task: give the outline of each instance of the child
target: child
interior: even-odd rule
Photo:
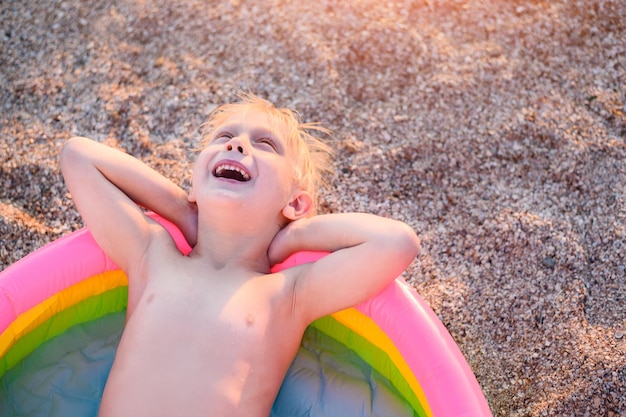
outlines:
[[[268,416],[289,365],[297,352],[304,330],[315,319],[356,304],[376,294],[402,272],[419,253],[419,241],[413,230],[404,223],[367,214],[348,213],[313,216],[316,184],[325,146],[305,131],[316,126],[299,123],[296,114],[252,95],[241,95],[242,101],[217,108],[207,123],[205,144],[194,165],[190,195],[133,157],[84,138],[73,138],[64,145],[60,163],[67,185],[84,221],[101,247],[127,274],[129,281],[127,323],[102,397],[100,417],[182,416]],[[194,249],[186,257],[180,253],[166,230],[144,214],[139,205],[150,209],[177,224]],[[270,273],[270,266],[301,250],[327,251],[332,253],[316,262],[294,267],[279,273]]]

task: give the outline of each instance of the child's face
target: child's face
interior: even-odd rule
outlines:
[[[294,174],[291,154],[285,137],[280,126],[272,121],[268,114],[260,109],[249,107],[242,111],[234,114],[221,125],[216,127],[210,137],[208,144],[200,154],[194,167],[190,199],[199,203],[206,201],[213,203],[222,202],[236,202],[239,208],[249,207],[261,216],[259,210],[268,209],[268,215],[280,213],[283,206],[287,204],[297,190],[294,180]]]

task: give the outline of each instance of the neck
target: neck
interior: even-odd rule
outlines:
[[[229,226],[223,222],[215,221],[208,223],[199,223],[197,244],[189,255],[193,257],[198,257],[209,263],[215,269],[236,268],[242,268],[263,273],[269,273],[271,267],[267,252],[270,245],[275,235],[278,231],[278,225],[275,229],[270,227],[248,227],[240,222]]]

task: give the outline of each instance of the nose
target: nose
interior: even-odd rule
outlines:
[[[243,147],[241,145],[237,145],[236,150],[237,148],[237,151],[243,154],[244,152]],[[228,151],[232,151],[233,149],[233,145],[230,143],[227,144],[227,149]]]
[[[246,154],[247,153],[245,150],[244,145],[242,141],[239,137],[234,137],[226,143],[226,147],[227,151],[231,151],[235,150],[242,154]]]

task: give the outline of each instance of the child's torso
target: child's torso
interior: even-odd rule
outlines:
[[[253,275],[234,271],[216,271],[199,273],[197,268],[184,257],[175,262],[155,261],[148,266],[149,277],[141,294],[129,303],[130,314],[103,397],[101,416],[183,415],[267,416],[286,371],[298,348],[306,323],[293,315],[292,286],[284,275]]]

